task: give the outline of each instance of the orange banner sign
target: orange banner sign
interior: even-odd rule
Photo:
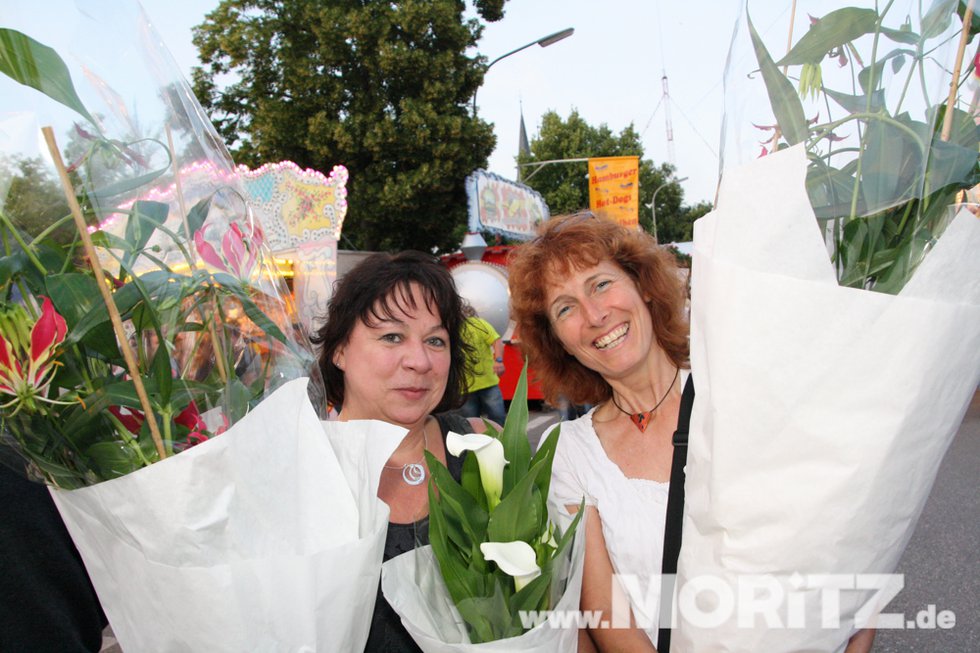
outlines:
[[[617,157],[589,158],[589,172],[590,210],[598,217],[608,219],[624,226],[638,228],[639,180],[638,172],[639,156],[621,156]]]

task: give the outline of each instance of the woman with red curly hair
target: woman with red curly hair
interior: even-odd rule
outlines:
[[[688,330],[685,312],[686,287],[673,257],[646,234],[583,213],[549,220],[536,239],[516,249],[509,263],[512,312],[523,349],[549,402],[563,395],[575,403],[599,404],[580,419],[564,422],[553,466],[551,500],[571,512],[577,511],[584,497],[587,514],[585,570],[581,603],[583,610],[601,611],[610,624],[624,624],[625,616],[612,614],[614,592],[623,591],[613,574],[639,582],[629,598],[631,612],[627,627],[600,628],[589,631],[599,650],[653,651],[657,641],[660,580],[665,516],[673,452],[672,435],[677,426],[682,390],[688,374]],[[580,651],[592,646],[583,631]]]

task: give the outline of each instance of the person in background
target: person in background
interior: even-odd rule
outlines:
[[[318,361],[325,383],[327,401],[339,409],[338,420],[377,419],[403,427],[409,431],[384,466],[377,496],[390,506],[391,512],[383,557],[384,561],[428,543],[428,469],[423,452],[430,451],[458,481],[462,471],[462,458],[448,453],[445,443],[448,432],[485,432],[483,421],[467,419],[449,411],[460,406],[468,360],[467,348],[462,339],[463,310],[450,273],[434,257],[418,252],[405,252],[395,255],[379,253],[365,259],[338,281],[329,303],[327,320],[311,340],[321,346]],[[420,650],[384,597],[379,583],[376,604],[365,651],[376,653],[416,652]]]
[[[0,575],[0,651],[42,653],[93,653],[100,650],[107,621],[80,557],[46,487],[40,483],[27,480],[22,459],[6,445],[0,445]]]
[[[465,417],[474,418],[485,416],[498,424],[503,424],[506,417],[504,401],[499,385],[499,377],[505,370],[503,359],[503,345],[499,335],[491,324],[478,316],[476,310],[467,304],[463,306],[466,319],[463,328],[463,339],[471,348],[471,368],[466,377],[466,393],[464,403],[460,411]]]

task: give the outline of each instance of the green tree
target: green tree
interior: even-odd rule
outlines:
[[[642,229],[652,231],[651,199],[656,191],[657,236],[660,242],[690,240],[692,216],[683,206],[683,189],[674,179],[674,167],[666,163],[656,166],[651,160],[642,158],[644,154],[639,135],[631,124],[615,135],[605,123],[595,127],[588,123],[573,109],[566,121],[552,110],[543,115],[540,131],[530,141],[531,154],[518,156],[518,164],[550,160],[633,155],[640,157],[639,220]],[[533,173],[534,167],[524,167],[523,177],[533,176],[524,183],[542,193],[553,216],[589,208],[589,189],[586,162],[581,162],[548,164]]]
[[[460,0],[393,0],[389,2],[364,2],[360,0],[223,0],[193,32],[203,66],[194,71],[194,89],[238,162],[253,165],[285,159],[326,172],[337,163],[349,168],[349,209],[344,228],[344,238],[362,249],[448,249],[457,247],[466,225],[465,177],[477,167],[484,167],[495,143],[492,126],[470,115],[469,102],[483,77],[485,60],[467,56],[466,51],[475,46],[483,28],[478,19],[464,19],[465,3]],[[501,19],[505,0],[481,0],[475,7],[485,20]]]
[[[70,213],[60,184],[46,168],[43,160],[39,157],[30,158],[18,156],[7,156],[0,154],[0,211],[20,230],[32,237],[39,234],[63,217]],[[59,242],[68,242],[74,234],[74,224],[68,224],[52,233],[52,237]],[[0,246],[0,257],[8,252]]]

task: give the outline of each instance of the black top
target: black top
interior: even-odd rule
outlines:
[[[45,486],[25,479],[22,461],[5,446],[0,446],[0,651],[7,653],[69,653],[99,651],[102,643],[102,631],[107,622],[78,553]]]
[[[376,602],[365,653],[416,653],[421,651],[401,623],[400,618],[383,596],[379,579]],[[389,523],[383,557],[384,561],[429,543],[428,516],[416,522],[405,524]],[[456,414],[449,413],[436,416],[444,444],[448,432],[467,433],[472,430],[467,419]],[[446,450],[447,468],[453,478],[459,481],[461,477],[463,458],[453,456]]]

